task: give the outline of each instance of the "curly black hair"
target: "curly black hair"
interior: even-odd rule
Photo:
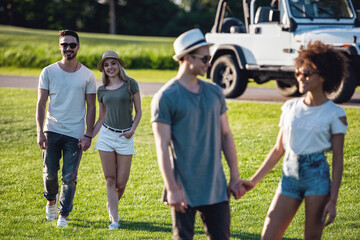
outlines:
[[[348,60],[345,55],[341,52],[335,49],[331,46],[325,44],[320,41],[316,41],[313,43],[309,42],[306,49],[302,47],[298,52],[298,56],[295,60],[295,67],[298,68],[302,66],[306,62],[310,62],[324,79],[323,89],[325,93],[330,93],[336,91],[340,86],[344,78],[348,75],[347,68],[347,62]]]

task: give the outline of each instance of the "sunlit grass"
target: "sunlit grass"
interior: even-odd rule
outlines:
[[[123,198],[120,203],[121,229],[114,231],[106,230],[109,224],[106,203],[105,183],[98,153],[92,148],[84,153],[79,171],[78,182],[73,211],[70,216],[69,228],[57,230],[55,222],[46,222],[45,217],[45,199],[42,194],[43,189],[41,152],[36,143],[35,107],[37,96],[37,90],[13,89],[0,88],[0,164],[1,168],[0,179],[0,211],[2,218],[0,222],[0,239],[7,239],[166,239],[171,239],[171,221],[169,208],[160,201],[163,185],[157,163],[150,120],[150,97],[142,98],[143,117],[135,136],[136,155],[133,160],[129,182]],[[229,120],[236,144],[240,173],[243,178],[249,178],[256,170],[276,140],[281,104],[271,104],[228,101],[228,112]],[[360,202],[359,198],[360,190],[360,171],[358,167],[360,143],[360,108],[345,108],[348,117],[349,127],[345,142],[344,155],[345,160],[343,181],[338,202],[338,216],[335,223],[325,229],[323,239],[333,240],[356,239],[360,236]],[[254,190],[238,201],[231,200],[231,239],[259,239],[264,219],[281,174],[281,162]],[[303,205],[285,235],[286,239],[303,239],[304,211]],[[200,219],[196,218],[195,239],[205,239]],[[228,167],[224,168],[228,178]]]

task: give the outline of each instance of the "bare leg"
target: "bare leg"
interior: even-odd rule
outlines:
[[[129,178],[130,172],[131,167],[132,155],[121,155],[117,154],[116,156],[117,160],[117,169],[116,188],[119,201],[125,190],[127,182]]]
[[[325,224],[321,222],[323,211],[329,199],[329,196],[306,196],[305,199],[305,239],[312,240],[321,239],[321,236],[323,231],[324,225]]]
[[[106,182],[106,188],[107,198],[110,208],[110,214],[112,218],[115,222],[118,217],[118,195],[116,189],[116,176],[117,174],[116,153],[114,152],[99,151],[100,156],[103,170]]]
[[[267,216],[264,225],[261,240],[274,240],[281,239],[284,233],[291,221],[295,215],[301,203],[301,201],[297,199],[287,196],[276,193],[269,208]]]

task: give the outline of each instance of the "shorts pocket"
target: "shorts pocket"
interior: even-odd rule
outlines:
[[[304,164],[301,169],[300,173],[301,177],[306,178],[310,178],[308,179],[315,178],[329,178],[330,174],[329,173],[329,166],[326,160],[324,159],[325,160],[317,161],[312,161],[314,162]]]

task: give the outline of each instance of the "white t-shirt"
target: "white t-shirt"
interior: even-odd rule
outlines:
[[[346,134],[347,126],[338,118],[346,116],[344,109],[337,105],[331,100],[319,106],[307,106],[304,102],[304,97],[287,101],[282,107],[282,114],[280,120],[279,126],[283,128],[283,146],[286,151],[292,151],[297,155],[304,154],[308,154],[331,150],[332,144],[331,139],[331,135],[336,134]]]
[[[83,136],[85,129],[85,113],[86,115],[85,98],[85,94],[96,94],[96,82],[94,74],[90,69],[82,65],[78,71],[72,73],[64,72],[59,66],[57,62],[48,66],[43,69],[39,78],[39,83],[38,88],[48,90],[50,98],[49,103],[44,130],[53,132],[73,137],[78,139]]]

